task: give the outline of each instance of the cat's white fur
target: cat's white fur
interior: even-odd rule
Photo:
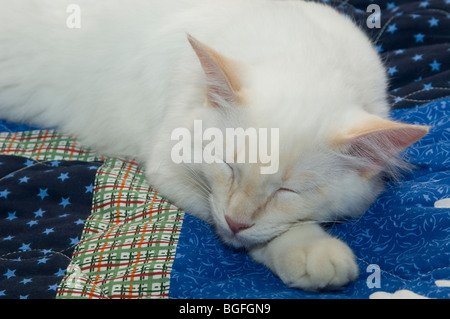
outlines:
[[[186,211],[213,224],[220,237],[230,245],[247,248],[255,259],[267,265],[290,286],[313,290],[339,287],[358,277],[358,269],[353,253],[344,243],[323,231],[317,222],[360,216],[382,190],[380,172],[395,165],[398,152],[426,134],[427,128],[389,122],[386,92],[387,84],[384,68],[371,43],[352,22],[325,5],[299,1],[233,0],[57,0],[2,0],[0,7],[0,117],[16,121],[27,121],[44,126],[56,126],[66,133],[75,135],[86,145],[106,154],[133,157],[145,166],[149,182],[160,192]],[[261,164],[174,164],[170,157],[172,129],[180,127],[192,128],[194,119],[201,119],[204,127],[280,128],[279,170],[276,174],[262,175],[258,172]],[[75,2],[81,9],[81,29],[71,29],[66,26],[67,6]],[[244,226],[235,234],[230,228]]]

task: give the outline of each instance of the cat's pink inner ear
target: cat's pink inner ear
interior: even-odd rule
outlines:
[[[354,127],[337,137],[335,143],[343,153],[363,159],[367,162],[369,166],[381,168],[394,156],[426,135],[429,130],[428,126],[404,124],[383,119],[372,115],[369,119]]]
[[[201,65],[206,76],[207,86],[207,98],[209,103],[214,106],[220,106],[221,101],[224,101],[230,104],[234,104],[235,102],[239,102],[242,85],[239,73],[241,66],[239,62],[229,59],[196,39],[190,35],[188,35],[188,39],[191,45],[198,57]]]

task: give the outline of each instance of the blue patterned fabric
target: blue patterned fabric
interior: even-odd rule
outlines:
[[[172,274],[170,296],[174,298],[367,298],[376,291],[394,292],[403,289],[407,289],[422,296],[433,298],[450,298],[450,288],[436,286],[436,280],[450,280],[450,205],[446,208],[434,208],[435,202],[450,197],[450,98],[436,101],[418,108],[395,110],[392,115],[396,119],[406,123],[432,125],[432,130],[427,136],[409,148],[405,155],[419,168],[404,176],[401,182],[389,182],[385,191],[362,218],[349,222],[330,226],[329,232],[348,243],[357,256],[361,274],[360,279],[342,291],[323,293],[312,293],[286,287],[279,279],[263,266],[253,261],[245,253],[231,250],[218,240],[211,226],[196,218],[189,215],[185,217]],[[376,265],[380,270],[379,287],[370,288],[371,276],[374,272],[369,265]]]
[[[30,130],[41,129],[39,128],[30,126],[30,125],[9,122],[5,120],[0,119],[0,132],[15,132],[26,131]]]

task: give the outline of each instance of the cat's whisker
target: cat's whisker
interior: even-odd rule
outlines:
[[[204,199],[208,200],[211,193],[211,189],[209,185],[205,182],[203,177],[194,169],[189,165],[184,165],[187,169],[183,171],[185,175],[185,180],[190,183],[194,185],[200,192],[200,194]]]
[[[208,189],[204,187],[204,185],[194,178],[193,178],[190,176],[184,176],[183,179],[197,189],[199,193],[197,194],[199,195],[206,199],[209,198],[209,193]]]

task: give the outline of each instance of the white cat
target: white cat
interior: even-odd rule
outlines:
[[[223,241],[235,247],[245,247],[254,259],[268,266],[289,286],[310,290],[334,289],[356,279],[359,272],[354,255],[347,245],[325,233],[319,222],[360,216],[383,190],[381,176],[387,171],[395,174],[396,168],[403,165],[397,153],[427,134],[428,127],[396,123],[388,120],[387,81],[383,66],[372,44],[352,22],[327,6],[313,2],[249,0],[19,0],[2,0],[0,4],[0,117],[45,126],[56,126],[66,133],[76,135],[86,145],[106,154],[133,157],[145,166],[149,183],[184,210],[211,223]],[[219,163],[175,164],[171,157],[171,151],[176,141],[171,140],[171,132],[180,126],[192,130],[195,120],[201,120],[204,128],[274,128],[279,128],[278,172],[271,174],[260,174],[261,163],[226,163],[224,158],[218,158]],[[71,2],[79,6],[79,28],[68,28],[68,20],[73,11],[65,11]],[[234,157],[247,150],[235,147]]]

